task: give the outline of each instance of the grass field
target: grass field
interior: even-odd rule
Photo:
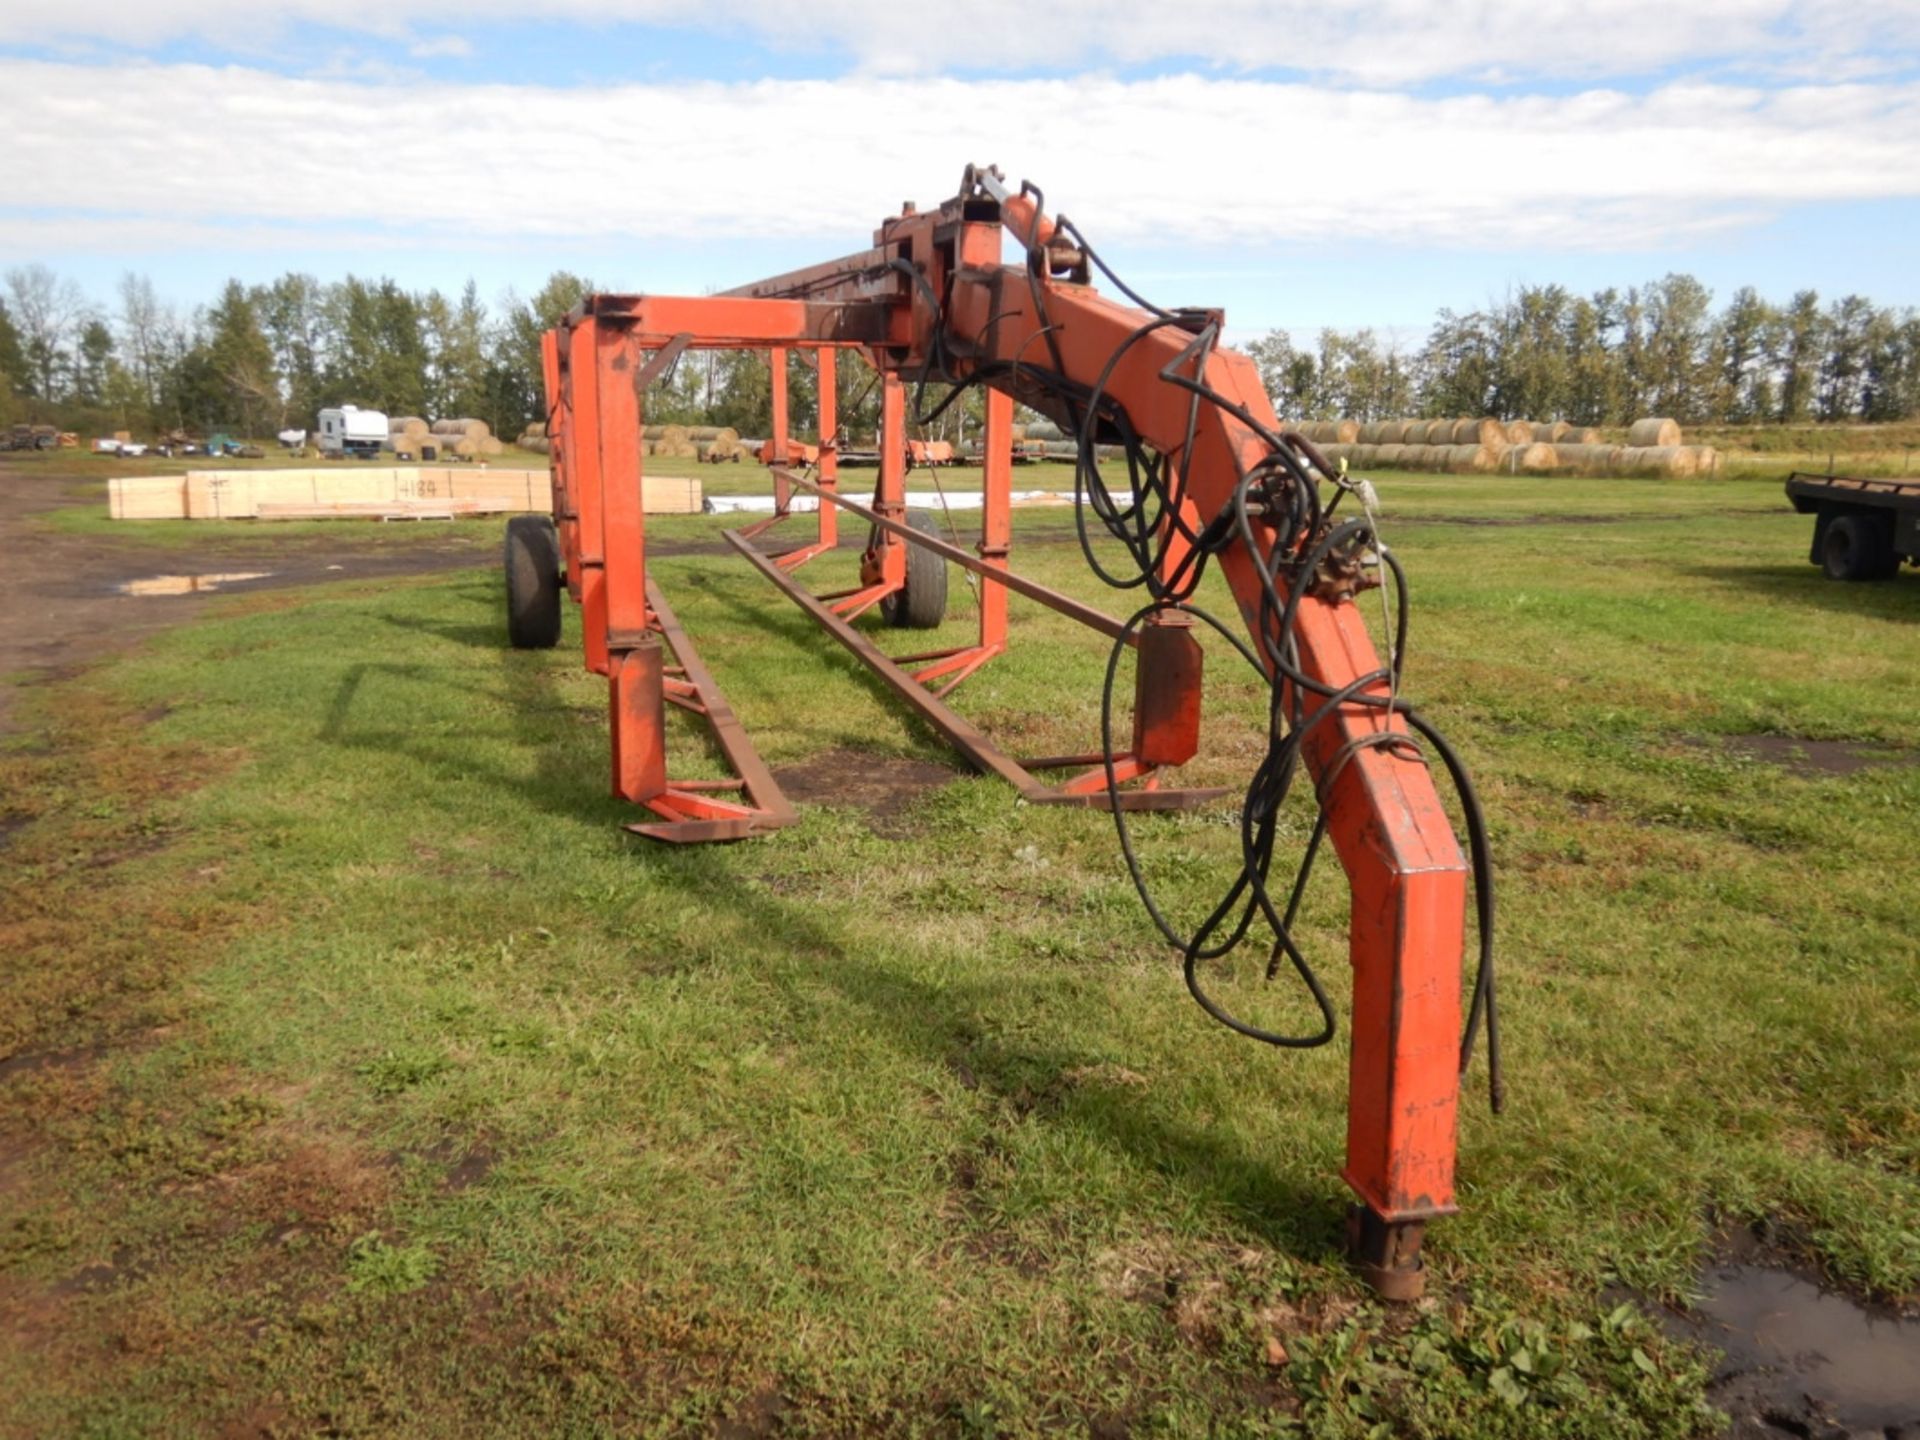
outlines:
[[[1463,1112],[1460,1213],[1431,1231],[1429,1301],[1391,1312],[1369,1300],[1340,1258],[1345,1047],[1277,1057],[1205,1021],[1131,891],[1106,816],[1027,807],[985,778],[888,790],[872,778],[952,759],[736,556],[668,555],[656,571],[764,755],[791,776],[839,775],[866,803],[806,802],[796,828],[738,846],[669,850],[625,835],[605,790],[604,683],[579,671],[577,616],[554,653],[507,651],[495,572],[247,597],[36,699],[30,728],[0,745],[0,1307],[0,1433],[12,1435],[936,1434],[1711,1435],[1705,1363],[1626,1303],[1684,1297],[1717,1229],[1764,1217],[1809,1264],[1883,1298],[1920,1290],[1920,968],[1914,965],[1913,817],[1920,812],[1920,579],[1844,587],[1821,580],[1775,482],[1577,482],[1395,476],[1383,484],[1387,533],[1414,579],[1413,692],[1465,753],[1489,807],[1499,874],[1509,1114],[1487,1117],[1476,1065]],[[1086,749],[1096,735],[1101,642],[1016,599],[1013,650],[960,690],[957,704],[1017,754]],[[1236,848],[1231,806],[1141,825],[1148,874],[1180,915],[1194,916],[1224,882]],[[1242,782],[1258,751],[1257,688],[1213,655],[1201,781]],[[1017,567],[1110,608],[1055,511],[1018,516]],[[1342,998],[1346,892],[1329,866],[1309,892],[1303,936]],[[1245,974],[1224,985],[1273,1023],[1299,1023],[1301,997]],[[649,527],[661,541],[711,540],[726,522],[694,516]],[[681,774],[714,773],[695,730],[678,734]],[[851,569],[844,553],[820,561],[820,589]],[[955,637],[972,617],[957,576]]]

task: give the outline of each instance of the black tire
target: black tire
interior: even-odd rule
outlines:
[[[514,649],[546,649],[555,646],[561,634],[561,561],[557,532],[549,517],[525,514],[508,520],[504,551],[508,636]]]
[[[1889,517],[1863,512],[1836,515],[1826,526],[1821,549],[1822,567],[1828,578],[1841,581],[1862,581],[1886,579],[1897,571],[1899,561],[1893,547],[1893,533]]]
[[[903,589],[883,600],[880,607],[883,619],[896,628],[932,629],[944,620],[948,583],[948,564],[945,558],[908,540],[905,584]],[[907,523],[915,531],[939,537],[934,518],[928,511],[908,512]]]

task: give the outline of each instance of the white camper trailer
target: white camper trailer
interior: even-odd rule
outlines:
[[[323,455],[351,455],[363,458],[376,458],[388,441],[388,419],[383,412],[345,405],[319,411],[316,444]]]

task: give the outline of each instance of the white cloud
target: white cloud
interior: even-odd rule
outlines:
[[[408,54],[416,58],[465,57],[472,54],[471,42],[458,35],[444,34],[412,41],[408,47]]]
[[[1157,80],[915,81],[878,79],[565,89],[420,81],[389,87],[190,66],[98,68],[0,59],[0,91],[10,98],[9,172],[34,177],[29,207],[17,186],[0,247],[48,258],[69,247],[134,254],[212,244],[428,244],[540,246],[560,238],[635,241],[638,272],[648,237],[809,236],[828,254],[855,247],[903,197],[929,203],[951,193],[965,161],[999,161],[1014,179],[1033,178],[1093,236],[1179,243],[1197,268],[1231,268],[1246,245],[1303,240],[1333,251],[1349,239],[1537,251],[1651,247],[1741,225],[1800,204],[1920,196],[1920,83],[1769,89],[1687,84],[1638,97],[1605,90],[1558,97],[1444,99],[1186,76]],[[219,175],[218,192],[152,182],[167,174]],[[432,197],[418,212],[393,203],[397,193]]]
[[[0,11],[0,45],[89,40],[140,47],[195,35],[219,47],[265,44],[295,23],[340,28],[403,41],[414,27],[563,22],[660,24],[702,30],[720,46],[743,37],[790,48],[847,54],[870,73],[935,73],[956,68],[1003,73],[1182,60],[1233,72],[1278,67],[1390,85],[1443,76],[1500,77],[1509,81],[1631,75],[1732,60],[1809,74],[1913,63],[1920,48],[1920,7],[1911,0],[1486,0],[1443,6],[1428,0],[1087,0],[966,0],[941,13],[895,0],[813,0],[805,5],[749,0],[139,0],[10,0]]]

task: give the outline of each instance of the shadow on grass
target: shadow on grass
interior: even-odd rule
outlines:
[[[1848,583],[1829,580],[1817,567],[1803,563],[1774,565],[1690,565],[1677,567],[1680,574],[1746,590],[1766,599],[1814,606],[1828,610],[1869,618],[1902,621],[1920,621],[1920,574],[1909,568],[1885,581]]]
[[[833,908],[747,886],[728,847],[664,847],[634,840],[634,860],[695,903],[724,905],[737,921],[729,963],[757,969],[805,1010],[825,983],[865,1028],[929,1069],[955,1074],[1017,1122],[1058,1125],[1114,1151],[1134,1169],[1166,1178],[1189,1198],[1191,1211],[1213,1217],[1217,1232],[1321,1264],[1338,1254],[1340,1216],[1333,1185],[1283,1173],[1225,1133],[1161,1112],[1152,1096],[1083,1090],[1070,1077],[1106,1063],[1106,1053],[1077,1046],[1066,1036],[1039,1038],[998,1033],[980,1017],[1007,1010],[1007,988],[1027,983],[1014,974],[1003,982],[929,984],[853,950]],[[501,662],[486,698],[507,716],[507,741],[537,757],[531,772],[490,765],[460,737],[354,722],[369,680],[380,678],[443,688],[455,699],[471,699],[470,691],[433,662],[353,662],[336,688],[316,738],[343,749],[405,756],[434,780],[490,783],[522,798],[529,809],[582,825],[614,825],[633,818],[635,809],[606,795],[604,728],[575,724],[580,712],[558,689],[556,669],[544,657],[512,651],[496,636]],[[470,645],[484,626],[388,618],[404,628]],[[804,618],[794,615],[768,626],[801,644],[822,640]],[[475,603],[496,599],[493,587],[471,586]],[[747,607],[717,588],[716,599],[743,613]],[[809,958],[804,968],[789,963],[797,953]]]

